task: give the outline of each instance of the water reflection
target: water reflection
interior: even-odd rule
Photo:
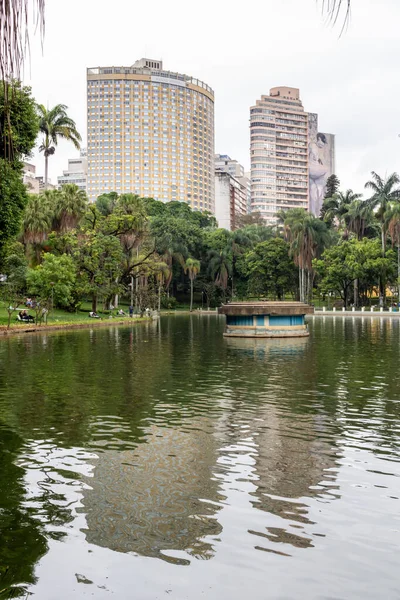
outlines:
[[[242,599],[244,593],[253,598],[325,597],[327,584],[332,596],[358,598],[397,597],[400,415],[399,391],[399,321],[377,318],[311,318],[311,337],[292,340],[245,340],[222,337],[223,319],[191,317],[172,317],[138,327],[40,335],[3,340],[0,346],[0,569],[12,572],[11,584],[27,588],[41,600],[110,595],[126,598],[133,586],[140,598],[173,597]]]
[[[212,467],[215,462],[216,444],[214,438],[207,431],[208,421],[203,417],[191,420],[190,432],[153,424],[146,428],[146,441],[134,449],[110,449],[108,439],[103,436],[106,429],[122,426],[120,422],[98,420],[96,426],[102,433],[100,444],[105,446],[96,459],[92,479],[88,482],[90,486],[84,493],[83,505],[87,520],[86,539],[90,542],[122,552],[134,552],[146,556],[160,557],[181,564],[188,563],[184,559],[174,558],[173,550],[185,551],[193,557],[207,559],[213,556],[213,546],[204,536],[217,536],[222,528],[214,518],[216,507],[221,499],[217,491],[217,484],[212,475]]]
[[[308,338],[274,339],[270,339],[266,338],[262,339],[238,337],[224,337],[227,347],[231,350],[250,357],[265,358],[273,357],[278,355],[287,357],[296,356],[299,352],[303,352],[306,348],[308,343]]]

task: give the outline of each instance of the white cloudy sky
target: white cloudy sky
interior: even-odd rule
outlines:
[[[132,0],[46,0],[46,28],[43,55],[38,40],[33,40],[30,64],[25,71],[25,82],[30,84],[38,101],[50,106],[59,103],[66,103],[85,141],[86,133],[86,68],[101,65],[130,65],[140,57],[162,58],[166,69],[187,73],[203,80],[215,90],[216,151],[228,154],[249,167],[248,109],[258,97],[278,85],[299,86],[306,111],[319,113],[319,130],[336,134],[336,170],[343,187],[361,191],[372,169],[383,175],[399,169],[400,139],[399,105],[400,91],[399,65],[400,37],[398,33],[400,16],[400,0],[353,0],[351,24],[339,40],[339,27],[334,29],[325,23],[318,8],[319,0],[240,0],[221,1],[153,0],[149,2]],[[62,143],[51,160],[50,175],[53,180],[67,167],[67,159],[77,153],[68,143]],[[35,155],[39,175],[43,173],[43,158]]]

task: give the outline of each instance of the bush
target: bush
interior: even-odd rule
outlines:
[[[177,302],[176,298],[172,296],[168,297],[164,295],[161,299],[161,308],[165,309],[174,310],[175,310],[177,306]]]

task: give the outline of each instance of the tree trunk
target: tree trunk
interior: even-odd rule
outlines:
[[[161,284],[160,282],[158,289],[158,311],[160,314],[161,306]]]
[[[385,233],[383,223],[382,224],[381,238],[382,248],[382,256],[385,257],[386,243],[385,237]]]
[[[193,279],[190,279],[191,287],[190,304],[190,312],[194,311],[193,310]]]
[[[48,184],[48,157],[45,153],[45,168],[44,185],[44,189],[47,190]]]
[[[301,269],[299,265],[299,298],[301,302],[302,296],[302,290],[301,292],[302,286]]]
[[[359,281],[357,277],[354,281],[354,304],[355,308],[358,308],[359,300],[359,292],[358,294]]]
[[[92,312],[97,312],[97,294],[93,294],[92,297]]]

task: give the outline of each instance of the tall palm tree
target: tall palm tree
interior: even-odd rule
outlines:
[[[87,204],[87,198],[86,193],[74,184],[65,184],[61,189],[58,195],[57,202],[55,208],[55,216],[57,224],[57,230],[63,233],[76,228],[80,220],[83,216],[85,212]]]
[[[72,142],[76,149],[80,149],[81,136],[77,130],[75,121],[67,115],[67,106],[63,104],[59,104],[50,109],[46,109],[44,105],[38,105],[39,125],[39,130],[43,137],[39,147],[39,151],[44,153],[45,161],[45,189],[47,189],[48,179],[48,157],[54,154],[58,143],[59,139],[64,139]]]
[[[387,208],[385,219],[386,221],[387,232],[389,233],[392,242],[392,246],[397,245],[398,261],[398,277],[397,281],[398,285],[398,303],[400,303],[400,203],[395,203]]]
[[[367,201],[372,209],[376,211],[375,214],[381,225],[382,256],[385,257],[386,241],[386,222],[385,213],[391,203],[399,201],[400,195],[400,188],[399,190],[400,179],[397,173],[393,173],[384,179],[381,178],[376,172],[372,171],[372,179],[365,184],[365,188],[372,190],[373,194]]]
[[[348,208],[345,218],[347,227],[350,232],[354,233],[359,241],[363,238],[367,229],[371,225],[373,218],[373,213],[370,205],[366,200],[362,200],[358,197],[352,201]],[[355,194],[355,196],[360,196],[359,194]]]
[[[194,281],[200,271],[200,261],[189,257],[186,261],[184,271],[188,274],[190,281],[191,294],[190,299],[190,313],[193,309],[193,287]]]
[[[381,234],[382,256],[385,257],[387,231],[386,212],[391,204],[399,202],[400,195],[400,191],[399,187],[400,179],[397,173],[393,173],[384,179],[380,177],[374,170],[371,174],[373,178],[365,184],[365,188],[372,190],[373,194],[367,201],[371,207],[371,209],[375,211],[375,215],[381,226]],[[380,278],[380,306],[384,305],[386,301],[386,278],[384,270]]]
[[[41,195],[30,195],[26,206],[22,226],[22,238],[24,245],[33,247],[36,265],[40,262],[40,258],[42,250],[42,245],[51,229],[53,213],[47,199]]]
[[[349,230],[354,233],[359,241],[363,238],[367,227],[372,223],[373,217],[373,212],[369,203],[356,197],[351,203],[345,216],[346,225]],[[357,309],[359,302],[359,281],[357,277],[354,281],[354,305]],[[356,196],[361,196],[357,194]]]
[[[361,198],[361,194],[354,193],[350,188],[344,192],[338,192],[330,198],[326,198],[323,203],[324,221],[328,223],[332,223],[336,221],[339,230],[344,226],[343,238],[347,240],[348,232],[346,227],[347,219],[347,214],[352,203],[353,202]]]
[[[299,269],[299,280],[300,300],[304,302],[311,300],[312,286],[314,273],[313,270],[313,259],[320,255],[327,244],[329,239],[326,224],[303,209],[292,209],[285,212],[284,230],[285,236],[290,245],[290,250],[295,262]]]
[[[222,250],[211,250],[208,255],[209,267],[209,272],[214,281],[216,286],[221,288],[225,297],[229,277],[232,272],[232,253],[227,248]]]

